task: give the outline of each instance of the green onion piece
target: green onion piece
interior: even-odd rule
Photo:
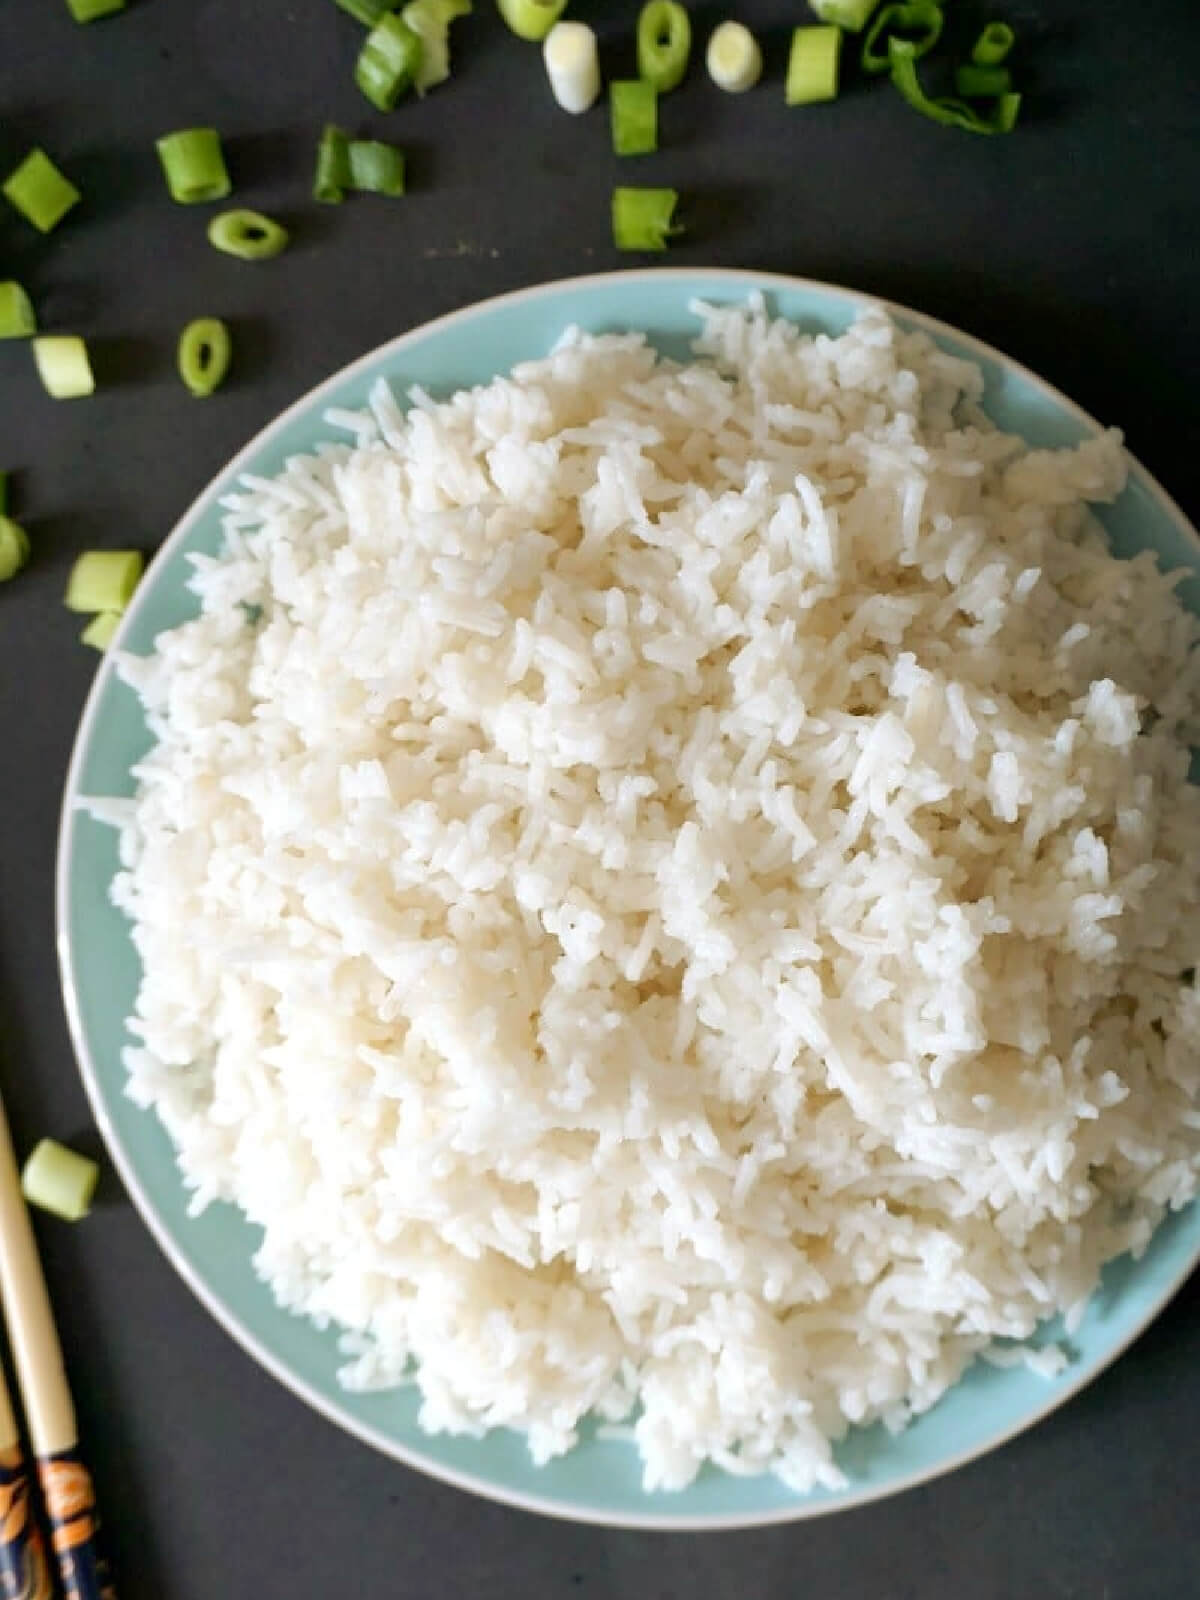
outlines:
[[[913,46],[913,59],[921,58],[935,46],[942,32],[943,18],[941,7],[935,0],[908,0],[908,3],[890,3],[877,15],[864,41],[861,59],[864,70],[875,75],[891,71],[888,47],[891,37],[898,33],[915,34],[909,41]]]
[[[77,336],[36,336],[31,343],[38,372],[46,392],[54,399],[70,399],[88,396],[94,392],[95,384],[85,341]]]
[[[111,643],[121,622],[121,614],[116,612],[100,612],[94,616],[81,632],[79,636],[81,642],[102,652],[106,650]]]
[[[224,198],[231,192],[231,183],[225,163],[219,134],[212,127],[201,127],[174,131],[157,139],[156,148],[171,197],[179,204],[206,203]]]
[[[368,35],[359,55],[355,70],[355,80],[362,94],[380,110],[389,111],[413,84],[420,66],[423,53],[422,40],[410,25],[400,17],[390,13],[384,16]]]
[[[687,70],[691,46],[691,26],[688,14],[682,5],[673,0],[649,0],[640,13],[637,25],[637,59],[639,76],[651,83],[659,93],[666,93],[678,86]]]
[[[144,562],[141,552],[134,550],[92,550],[78,557],[69,576],[64,602],[67,609],[80,613],[123,612],[132,596],[142,575]]]
[[[1000,66],[982,66],[972,63],[958,65],[955,72],[955,87],[957,95],[969,98],[996,98],[1011,91],[1012,85],[1011,74],[1007,68]]]
[[[352,188],[358,191],[378,194],[390,197],[402,196],[405,192],[405,164],[403,152],[391,145],[378,141],[353,141],[348,146],[349,181]]]
[[[228,372],[231,356],[231,341],[227,326],[217,318],[198,318],[190,322],[181,333],[177,349],[177,365],[180,377],[192,395],[201,398],[209,396],[220,386]]]
[[[36,319],[32,305],[22,285],[15,280],[0,281],[0,339],[28,337],[36,332]]]
[[[611,132],[614,153],[623,156],[654,152],[658,147],[657,92],[653,85],[641,79],[613,81],[609,88]]]
[[[726,21],[717,26],[710,37],[706,52],[706,67],[711,78],[718,87],[729,93],[740,93],[748,91],[760,80],[763,66],[761,49],[753,35],[744,25],[735,21]]]
[[[29,539],[23,528],[6,516],[0,516],[0,581],[6,581],[12,578],[25,564],[28,559],[30,548]]]
[[[330,124],[325,127],[318,147],[313,186],[314,199],[324,203],[340,203],[350,182],[349,149],[350,142],[346,134],[337,126]]]
[[[80,23],[87,23],[121,11],[125,8],[126,0],[67,0],[68,7],[74,19]]]
[[[678,192],[672,189],[616,187],[612,197],[612,223],[614,242],[618,249],[636,251],[664,251],[669,237],[684,230],[673,223],[674,210],[678,200]]]
[[[421,53],[414,80],[418,96],[445,80],[450,76],[449,29],[450,23],[472,11],[472,0],[410,0],[401,13],[402,19],[421,41]]]
[[[543,43],[543,61],[552,93],[557,104],[570,114],[583,114],[594,104],[601,91],[601,78],[596,34],[587,24],[562,20],[553,27]]]
[[[3,192],[9,203],[42,233],[49,233],[80,199],[80,193],[41,150],[34,148],[2,184]]]
[[[207,230],[207,237],[211,245],[218,250],[242,260],[250,261],[270,259],[279,254],[287,247],[289,236],[286,229],[273,220],[255,211],[247,209],[234,209],[220,214],[212,219]]]
[[[1002,22],[992,22],[984,28],[972,48],[971,59],[974,64],[982,66],[997,66],[1005,61],[1015,42],[1015,34],[1010,26]]]
[[[393,7],[393,0],[334,0],[338,6],[368,28],[374,27]]]
[[[1021,99],[1019,94],[1012,93],[999,96],[990,115],[984,116],[963,101],[947,97],[931,98],[924,91],[919,81],[913,45],[909,41],[894,39],[888,40],[892,66],[892,82],[910,106],[924,116],[942,125],[958,127],[970,132],[988,135],[1011,132],[1017,120]]]
[[[861,32],[880,0],[809,0],[810,8],[821,22],[838,26],[844,30],[857,33]]]
[[[42,1139],[26,1162],[21,1175],[21,1188],[26,1200],[32,1205],[52,1213],[67,1221],[76,1222],[87,1216],[101,1171],[96,1163],[51,1139]]]
[[[842,31],[834,25],[799,26],[793,32],[786,77],[785,96],[787,105],[792,106],[828,101],[837,97],[839,65]]]
[[[522,39],[532,42],[541,42],[566,10],[567,0],[497,0],[497,7],[501,16],[512,32]]]

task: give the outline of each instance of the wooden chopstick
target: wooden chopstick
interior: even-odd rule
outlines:
[[[53,1590],[41,1535],[33,1509],[27,1465],[6,1381],[0,1372],[0,1593],[28,1600],[53,1600]]]
[[[60,1345],[20,1183],[8,1125],[0,1101],[0,1295],[44,1504],[51,1528],[53,1551],[66,1600],[116,1600],[97,1548],[97,1524],[92,1480],[80,1456],[76,1417],[66,1377]]]

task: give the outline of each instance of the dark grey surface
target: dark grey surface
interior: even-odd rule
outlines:
[[[817,276],[897,298],[995,342],[1113,423],[1195,519],[1200,513],[1195,393],[1200,366],[1200,108],[1194,88],[1200,16],[1188,0],[1020,0],[995,8],[1019,26],[1028,115],[1012,139],[977,140],[919,122],[886,90],[852,82],[837,105],[788,113],[779,82],[788,24],[806,17],[799,0],[694,7],[698,32],[731,11],[766,29],[770,80],[748,99],[723,99],[698,76],[662,106],[663,151],[617,168],[602,110],[574,121],[553,110],[534,51],[507,36],[487,0],[456,31],[456,79],[386,118],[370,114],[349,81],[358,28],[326,0],[137,0],[122,17],[77,29],[61,0],[8,0],[0,9],[0,167],[42,141],[85,190],[85,204],[47,241],[0,206],[0,275],[24,279],[47,327],[92,338],[101,390],[91,402],[57,406],[41,395],[26,348],[0,344],[0,466],[17,470],[16,506],[37,547],[29,571],[0,591],[0,1070],[19,1147],[47,1132],[95,1146],[61,1014],[53,941],[52,878],[58,800],[73,731],[95,663],[59,600],[71,558],[86,546],[156,545],[213,472],[262,424],[332,370],[397,332],[478,298],[545,279],[624,266],[607,241],[608,188],[614,180],[671,183],[686,191],[691,230],[671,262],[752,266]],[[1194,1280],[1155,1327],[1104,1378],[1029,1435],[949,1478],[867,1509],[778,1530],[706,1537],[612,1533],[534,1519],[429,1482],[341,1435],[265,1376],[210,1320],[171,1271],[130,1206],[116,1192],[85,1226],[37,1225],[124,1600],[248,1600],[335,1595],[715,1600],[743,1592],[769,1600],[1006,1600],[1010,1597],[1183,1600],[1200,1592],[1200,1530],[1194,1504],[1200,1396],[1200,1283]],[[201,121],[224,131],[239,202],[277,213],[294,227],[295,248],[274,263],[250,267],[215,256],[202,241],[207,212],[170,205],[158,176],[153,137]],[[404,143],[411,157],[411,195],[320,209],[307,198],[312,143],[327,118]],[[236,334],[236,373],[219,398],[195,404],[173,377],[176,331],[201,312],[226,316]],[[575,13],[603,27],[608,65],[628,71],[631,4],[576,1]],[[981,11],[955,0],[961,27]]]

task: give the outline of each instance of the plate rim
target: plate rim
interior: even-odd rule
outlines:
[[[988,362],[1021,377],[1092,435],[1105,430],[1089,412],[1024,364],[957,326],[896,301],[845,285],[764,269],[696,265],[635,268],[557,278],[479,299],[414,326],[353,359],[304,392],[254,434],[195,495],[150,559],[142,582],[94,676],[81,711],[64,780],[55,857],[55,943],[64,1008],[75,1058],[92,1113],[111,1159],[146,1228],[176,1274],[225,1333],[268,1374],[328,1422],[391,1459],[430,1478],[512,1508],[570,1522],[621,1529],[666,1532],[727,1531],[781,1525],[846,1511],[906,1492],[955,1471],[1003,1447],[1073,1399],[1126,1352],[1166,1308],[1200,1263],[1200,1243],[1130,1327],[1087,1370],[1048,1392],[1045,1402],[983,1440],[890,1482],[863,1486],[830,1500],[801,1496],[785,1505],[757,1511],[687,1513],[619,1511],[529,1493],[429,1458],[341,1408],[293,1370],[253,1333],[184,1257],[144,1186],[112,1120],[82,1019],[75,979],[75,958],[70,929],[70,870],[74,855],[79,781],[102,704],[115,677],[115,656],[157,574],[212,506],[219,483],[237,473],[303,414],[319,408],[329,393],[381,361],[449,327],[496,310],[567,291],[592,292],[617,283],[712,280],[743,285],[744,292],[800,291],[878,307],[936,338],[943,337],[966,349],[971,359]],[[1200,552],[1200,534],[1167,489],[1125,448],[1128,466],[1164,513]]]

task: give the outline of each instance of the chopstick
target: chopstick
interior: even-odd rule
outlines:
[[[52,1600],[53,1590],[40,1531],[32,1507],[28,1473],[18,1428],[6,1382],[0,1372],[0,1593],[28,1600]]]
[[[80,1455],[76,1417],[65,1374],[62,1353],[23,1195],[6,1117],[0,1101],[0,1295],[43,1499],[52,1532],[52,1543],[60,1581],[67,1600],[116,1600],[97,1548],[93,1483]]]

